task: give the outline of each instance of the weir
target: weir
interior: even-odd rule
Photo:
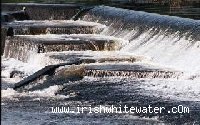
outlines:
[[[104,32],[101,33],[103,34],[110,35],[118,37],[124,37],[120,35],[122,35],[126,30],[126,33],[131,33],[133,34],[125,35],[127,40],[132,40],[137,38],[141,35],[151,29],[151,36],[158,34],[161,32],[165,35],[169,37],[172,35],[177,33],[177,37],[179,38],[184,37],[187,39],[198,41],[200,40],[200,36],[196,34],[200,33],[200,29],[199,25],[200,21],[191,19],[175,17],[176,16],[168,16],[151,13],[148,13],[140,11],[129,10],[111,7],[105,6],[97,6],[87,12],[81,19],[87,21],[99,22],[100,23],[109,26],[109,28]]]
[[[1,7],[9,12],[20,11],[25,5],[30,20],[19,21],[5,22],[1,30],[2,39],[2,51],[4,48],[4,53],[2,63],[2,76],[3,82],[2,95],[4,116],[3,121],[6,125],[14,123],[13,118],[21,123],[40,124],[69,123],[98,123],[107,124],[111,123],[122,124],[147,124],[151,123],[172,124],[190,124],[199,123],[199,114],[200,86],[199,82],[200,74],[200,24],[199,20],[174,17],[104,6],[97,6],[84,9],[78,5],[20,4],[5,4]],[[115,106],[119,106],[123,108],[124,105],[131,107],[165,107],[165,111],[161,113],[120,113],[100,113],[90,114],[88,121],[86,109],[83,115],[69,113],[67,119],[64,114],[43,115],[47,107],[60,106],[71,106],[74,110],[78,106],[106,107]],[[190,113],[169,113],[173,107],[177,107],[179,105],[187,107]],[[45,122],[38,121],[45,118]],[[41,113],[36,113],[39,109]],[[154,122],[146,122],[146,120],[152,121]],[[74,19],[75,21],[67,19]]]
[[[183,75],[183,73],[178,71],[174,71],[170,69],[158,68],[150,65],[138,64],[114,64],[110,63],[96,64],[95,63],[83,64],[84,63],[89,63],[84,60],[79,59],[79,60],[72,62],[56,64],[57,65],[51,65],[47,66],[30,76],[26,78],[18,83],[16,83],[14,89],[20,91],[33,91],[39,89],[43,89],[53,85],[61,85],[65,83],[70,81],[74,81],[82,79],[84,76],[97,77],[122,77],[120,78],[126,77],[139,79],[142,78],[146,78],[150,79],[155,78],[161,78],[165,79],[172,78],[178,79],[179,77]],[[73,66],[68,66],[71,65]]]
[[[85,74],[86,76],[99,77],[105,77],[118,76],[122,77],[139,78],[150,78],[148,79],[157,78],[174,78],[178,79],[183,73],[179,71],[174,71],[171,69],[167,69],[151,66],[153,65],[139,64],[141,63],[135,64],[122,64],[118,63],[120,64],[102,64],[98,65],[92,64],[86,66],[86,70]]]
[[[122,39],[116,39],[112,37],[105,37],[97,35],[85,34],[79,35],[76,34],[72,35],[20,35],[12,37],[8,37],[5,42],[5,47],[4,56],[7,58],[15,58],[19,60],[27,62],[30,56],[34,54],[41,53],[56,51],[57,52],[64,51],[68,51],[72,50],[77,51],[90,50],[97,51],[101,51],[105,50],[110,51],[119,50],[121,46],[123,41],[119,41]]]
[[[114,76],[121,77],[144,78],[148,79],[159,78],[164,79],[173,78],[178,79],[183,75],[185,70],[194,71],[192,70],[199,71],[200,66],[198,65],[200,61],[199,57],[200,49],[200,36],[198,35],[200,31],[200,22],[197,20],[154,14],[105,6],[98,6],[85,9],[80,9],[78,6],[78,12],[70,17],[78,21],[66,20],[61,21],[63,16],[59,16],[59,20],[52,20],[57,18],[49,18],[49,15],[44,15],[45,19],[51,19],[48,21],[36,21],[37,17],[30,21],[14,21],[5,25],[6,28],[13,28],[15,32],[14,36],[10,35],[6,38],[4,53],[5,58],[14,58],[24,62],[28,62],[38,56],[39,61],[35,61],[43,64],[41,65],[52,65],[61,63],[65,63],[74,59],[79,59],[84,60],[84,64],[78,67],[74,69],[79,76],[106,77]],[[66,73],[69,71],[69,67],[65,68],[57,69],[54,75],[64,77],[72,72]],[[148,57],[150,59],[146,63],[153,63],[163,65],[160,67],[157,65],[146,65],[144,57]],[[30,8],[36,5],[26,4]],[[43,87],[48,83],[42,82]],[[42,5],[44,8],[50,5]],[[165,68],[163,67],[171,67],[171,69]],[[191,67],[186,66],[190,63]],[[89,31],[87,31],[88,25],[89,27]],[[41,81],[46,81],[45,78]],[[37,34],[44,34],[42,35],[35,35]],[[79,67],[81,69],[79,74]],[[46,62],[42,61],[43,58]],[[12,10],[16,10],[13,7]]]
[[[75,59],[79,59],[84,60],[85,63],[102,63],[106,62],[115,63],[124,62],[131,63],[143,61],[148,59],[142,56],[139,56],[128,53],[122,53],[119,51],[65,51],[61,52],[52,52],[42,53],[39,55],[34,57],[34,58],[38,58],[37,63],[41,65],[51,65],[55,64],[64,63]],[[43,61],[44,60],[46,61]]]
[[[4,49],[5,40],[6,36],[21,35],[31,35],[50,34],[96,34],[103,30],[105,27],[106,26],[98,23],[82,21],[64,20],[47,20],[43,21],[31,20],[26,20],[24,21],[16,21],[8,23],[4,23],[1,28],[2,32],[1,34],[2,38],[1,40],[2,46],[3,47],[2,50]],[[0,53],[3,54],[3,51]]]
[[[8,23],[4,23],[3,27],[8,29],[8,28],[12,27],[15,35],[30,35],[49,34],[95,34],[103,30],[105,27],[104,25],[98,23],[82,21],[64,20],[47,20],[43,21],[31,20],[26,20],[24,21],[16,21]]]
[[[120,50],[122,51],[142,55],[149,57],[152,57],[152,61],[157,63],[157,62],[164,65],[173,66],[174,68],[178,68],[182,70],[195,70],[200,69],[198,64],[200,61],[199,57],[200,55],[200,21],[191,19],[177,17],[150,13],[143,12],[139,11],[129,10],[111,7],[105,6],[97,6],[87,12],[81,19],[87,21],[92,21],[100,23],[105,25],[108,27],[104,31],[99,34],[112,36],[125,39],[130,42]],[[194,68],[187,68],[188,63]],[[188,60],[193,60],[192,62]]]

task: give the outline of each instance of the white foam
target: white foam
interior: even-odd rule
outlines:
[[[59,26],[92,26],[98,28],[105,28],[106,26],[102,24],[98,23],[85,21],[77,20],[78,21],[70,20],[26,20],[22,21],[16,21],[8,23],[6,24],[8,25],[21,26],[19,25],[28,26],[45,26],[43,25],[52,26],[56,26],[54,25]]]
[[[27,93],[30,95],[33,95],[43,97],[54,97],[56,92],[62,88],[62,86],[54,85],[55,86],[51,86],[47,88],[42,90],[38,90],[31,92]]]
[[[26,63],[20,61],[13,58],[8,58],[10,59],[4,58],[3,57],[1,64],[2,62],[2,73],[1,77],[5,77],[8,78],[10,77],[10,73],[13,71],[20,71],[24,73],[24,76],[27,76],[32,74],[37,71],[43,67],[42,65],[35,64],[34,62]]]
[[[7,88],[6,90],[1,90],[2,98],[12,98],[12,97],[17,95],[17,91],[16,91],[11,88]]]
[[[197,80],[165,80],[153,79],[148,81],[142,82],[141,87],[142,88],[144,89],[143,94],[150,96],[154,96],[168,100],[172,100],[187,101],[200,101],[200,82]]]
[[[171,36],[165,36],[163,32],[161,32],[154,36],[144,44],[143,43],[146,37],[150,36],[149,32],[148,31],[140,35],[140,37],[136,39],[131,41],[127,46],[122,49],[122,51],[131,52],[135,54],[145,55],[143,56],[151,57],[153,61],[161,64],[164,65],[176,68],[182,70],[195,72],[200,70],[200,64],[199,66],[200,58],[200,49],[197,47],[200,45],[200,41],[196,41],[194,45],[190,47],[191,43],[191,41],[190,40],[186,40],[185,37],[180,38],[175,34]],[[187,65],[189,64],[190,66]]]
[[[16,100],[16,101],[20,99],[22,97],[33,97],[34,100],[40,100],[40,98],[51,98],[62,99],[71,97],[68,95],[64,96],[66,95],[56,95],[56,92],[62,88],[62,86],[59,86],[55,85],[53,86],[49,86],[51,87],[41,90],[32,91],[26,92],[20,92],[16,91],[11,88],[8,88],[4,90],[1,90],[2,97],[0,98],[5,99]]]

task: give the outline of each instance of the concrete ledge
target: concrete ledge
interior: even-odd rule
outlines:
[[[183,72],[180,71],[176,71],[172,69],[161,67],[156,66],[142,63],[134,63],[130,64],[124,63],[101,63],[97,64],[93,63],[94,64],[86,64],[81,66],[77,66],[73,69],[83,68],[84,66],[84,73],[81,73],[85,76],[98,77],[119,77],[138,78],[150,78],[148,79],[157,78],[165,78],[163,79],[173,78],[177,79],[183,75]],[[58,73],[60,74],[65,73],[65,69],[67,72],[68,68],[64,68],[58,71],[62,73]]]
[[[108,62],[112,63],[127,62],[131,63],[138,62],[145,60],[149,60],[147,58],[142,56],[134,55],[131,53],[125,53],[118,51],[65,51],[61,52],[55,52],[41,53],[38,58],[41,58],[46,61],[38,60],[38,62],[37,63],[41,65],[50,65],[62,63],[66,63],[67,62],[75,59],[79,59],[84,60],[84,63],[104,63]]]
[[[8,28],[12,27],[15,35],[31,35],[48,34],[46,33],[55,34],[89,34],[98,33],[103,30],[105,26],[101,24],[92,22],[82,21],[64,20],[46,20],[42,21],[32,20],[27,20],[23,21],[16,21],[8,23],[5,23],[2,25],[6,28]]]
[[[32,91],[40,89],[48,88],[49,86],[56,85],[62,85],[67,82],[72,81],[81,80],[84,76],[101,77],[109,77],[113,76],[118,77],[125,77],[138,79],[142,78],[146,78],[150,79],[155,78],[176,78],[178,79],[184,73],[177,71],[172,71],[174,70],[159,67],[157,68],[154,66],[141,63],[135,64],[121,64],[123,63],[117,64],[104,64],[94,64],[78,65],[84,62],[83,60],[79,60],[73,62],[65,63],[54,65],[50,65],[45,67],[32,75],[17,83],[15,85],[14,89],[20,91]]]
[[[85,67],[85,76],[100,77],[105,77],[118,76],[123,77],[140,78],[151,78],[149,79],[156,78],[174,78],[178,79],[184,73],[177,71],[173,71],[175,70],[160,67],[156,67],[151,65],[143,64],[137,63],[139,64],[122,64],[118,63],[120,64],[105,64],[97,65],[93,64],[87,65]]]
[[[118,39],[111,37],[107,37],[99,35],[85,34],[79,35],[76,34],[72,35],[21,35],[12,37],[8,37],[6,38],[4,55],[6,57],[13,58],[26,62],[32,54],[43,53],[57,51],[55,52],[68,51],[72,51],[70,50],[77,51],[91,50],[94,51],[110,51],[119,50],[123,41],[119,41],[122,39]]]

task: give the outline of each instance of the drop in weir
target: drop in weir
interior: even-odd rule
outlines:
[[[31,17],[27,20],[18,20],[14,16],[12,12],[10,12],[15,20],[13,21],[8,20],[4,22],[2,26],[3,44],[4,44],[2,49],[4,50],[3,56],[7,58],[13,58],[30,64],[32,59],[37,59],[36,63],[42,64],[44,68],[16,84],[15,89],[20,89],[35,90],[39,88],[43,88],[46,84],[51,85],[57,83],[62,84],[63,78],[65,82],[69,81],[80,80],[85,76],[96,77],[119,77],[146,78],[150,79],[155,78],[179,78],[183,73],[178,71],[153,65],[147,65],[142,62],[147,59],[144,57],[135,55],[128,53],[121,52],[121,48],[128,44],[130,41],[114,36],[117,36],[123,28],[127,28],[127,31],[130,30],[132,25],[128,24],[127,26],[114,24],[104,20],[108,18],[103,16],[103,19],[98,20],[98,12],[95,11],[99,9],[94,7],[94,11],[81,13],[80,8],[73,6],[71,9],[75,8],[76,13],[70,18],[80,16],[80,20],[69,20],[68,14],[64,19],[62,15],[55,16],[55,13],[44,15],[40,18],[39,17],[43,11],[39,12],[34,16],[32,15],[31,9],[36,9],[38,5],[28,5],[26,6],[27,10],[27,14]],[[11,4],[6,4],[5,10],[9,10]],[[11,10],[17,13],[17,7],[13,7]],[[58,9],[55,12],[62,13],[62,10]],[[39,5],[39,10],[46,6]],[[105,7],[105,11],[109,11],[109,7]],[[130,39],[136,38],[139,34],[135,34],[136,36]],[[43,79],[41,84],[37,84],[37,83]],[[111,14],[112,16],[112,13],[106,13],[105,16]],[[63,10],[63,15],[67,11]],[[60,82],[51,82],[56,80]],[[140,22],[133,22],[133,24],[138,23]],[[107,28],[108,25],[113,27]],[[143,26],[139,24],[138,27]],[[109,34],[105,34],[109,31]],[[121,34],[125,36],[126,34]],[[20,8],[22,5],[19,5]],[[85,13],[85,16],[82,15]]]
[[[64,20],[39,20],[41,21],[35,20],[28,20],[24,21],[19,21],[9,22],[4,24],[4,28],[7,29],[12,28],[15,35],[30,35],[47,34],[93,34],[102,31],[105,26],[101,24],[92,22],[82,21]]]
[[[104,50],[111,51],[118,50],[121,46],[120,41],[121,43],[120,39],[115,39],[112,37],[106,37],[106,38],[100,35],[83,34],[81,35],[74,34],[70,35],[24,35],[9,37],[5,40],[5,48],[4,55],[5,57],[14,58],[21,60],[26,62],[32,54],[42,53],[51,52],[58,51],[56,52],[65,51],[81,51],[85,50],[100,51],[106,51]]]

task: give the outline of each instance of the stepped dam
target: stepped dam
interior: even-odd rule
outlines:
[[[2,95],[2,122],[5,124],[37,124],[41,125],[48,124],[195,124],[200,124],[200,63],[200,20],[178,17],[125,9],[107,6],[90,6],[75,4],[60,4],[12,3],[10,4],[3,4],[2,8],[1,39],[1,53],[2,61],[1,74],[2,87],[1,91]],[[133,114],[129,113],[89,113],[88,109],[83,113],[51,113],[51,107],[62,106],[69,107],[74,110],[77,107],[113,106],[144,107],[165,107],[165,111],[161,113],[137,113]],[[181,105],[188,108],[190,112],[186,113],[181,112],[173,113],[168,112],[173,108]]]

